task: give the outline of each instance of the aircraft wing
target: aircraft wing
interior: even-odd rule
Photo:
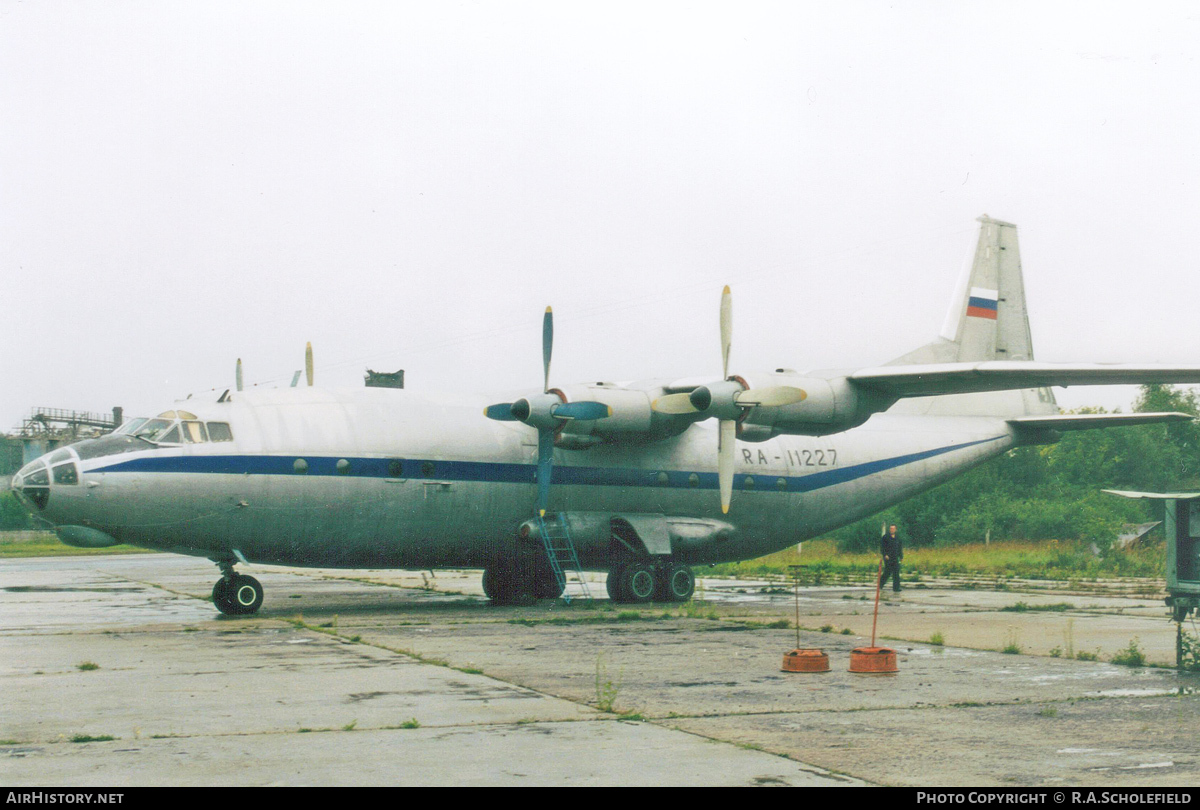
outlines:
[[[1137,385],[1155,383],[1200,384],[1200,367],[1191,366],[1102,364],[1059,364],[1017,361],[983,361],[974,363],[955,363],[877,367],[864,369],[851,373],[847,379],[855,386],[899,398],[1009,390],[1054,386],[1067,387],[1074,385]]]
[[[1179,412],[1161,412],[1157,413],[1113,414],[1067,414],[1061,415],[1020,417],[1008,419],[1008,423],[1021,428],[1045,429],[1061,431],[1076,430],[1147,424],[1188,422],[1194,419],[1192,415]]]

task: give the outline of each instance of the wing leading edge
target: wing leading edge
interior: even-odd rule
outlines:
[[[952,363],[878,367],[864,369],[851,373],[847,378],[854,386],[897,398],[918,397],[1037,388],[1050,386],[1067,387],[1074,385],[1137,385],[1155,383],[1191,384],[1200,383],[1200,367],[1190,366],[1102,364],[1058,364],[1022,361],[985,361],[974,363]]]

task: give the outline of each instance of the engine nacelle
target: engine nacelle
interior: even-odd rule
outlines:
[[[575,419],[567,422],[562,428],[556,445],[568,449],[582,449],[603,442],[617,442],[627,439],[654,440],[682,433],[690,424],[701,419],[702,415],[673,415],[654,412],[651,407],[652,400],[661,394],[661,389],[649,391],[625,388],[611,383],[598,383],[594,385],[565,386],[560,389],[570,402],[593,401],[608,405],[612,412],[607,418],[592,420]]]
[[[842,432],[862,424],[875,413],[885,410],[895,402],[895,398],[883,396],[857,388],[845,377],[822,378],[787,374],[774,374],[746,378],[751,388],[784,385],[802,389],[808,395],[803,401],[776,407],[757,406],[751,410],[742,425],[743,441],[762,441],[781,434],[820,436]]]

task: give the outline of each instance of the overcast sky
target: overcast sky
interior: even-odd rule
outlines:
[[[244,358],[247,383],[286,385],[313,341],[318,385],[360,386],[363,369],[406,370],[410,389],[497,392],[540,387],[540,318],[547,303],[557,315],[553,383],[719,374],[717,311],[722,284],[734,287],[733,370],[854,367],[888,360],[936,336],[984,212],[1018,224],[1038,360],[1200,363],[1195,234],[1200,216],[1200,9],[1189,3],[544,3],[540,2],[0,2],[0,430],[14,428],[32,405],[144,414],[233,386],[235,359]],[[1129,405],[1130,388],[1060,391],[1060,404]]]

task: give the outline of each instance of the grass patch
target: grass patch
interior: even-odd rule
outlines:
[[[939,631],[932,634],[929,640],[929,644],[936,646],[944,646],[945,641],[943,634]]]
[[[1132,667],[1142,667],[1146,665],[1146,657],[1144,653],[1138,646],[1138,639],[1135,638],[1130,641],[1128,646],[1118,651],[1110,661],[1114,664]]]
[[[398,728],[405,729],[417,729],[421,727],[421,724],[414,718],[401,724]]]
[[[85,661],[80,663],[76,665],[77,669],[81,671],[92,671],[97,670],[100,668],[98,664],[89,661]]]
[[[1057,716],[1058,712],[1057,708],[1043,708],[1037,712],[1037,716],[1045,718],[1052,718]]]
[[[1094,653],[1081,650],[1075,654],[1076,660],[1085,661],[1099,661],[1099,655],[1098,651]]]
[[[104,742],[118,739],[117,737],[110,735],[94,735],[76,734],[69,739],[73,743]]]
[[[357,724],[357,720],[354,720],[342,727],[342,731],[353,731]]]
[[[1062,612],[1074,610],[1075,606],[1069,603],[1058,603],[1038,605],[1031,605],[1024,602],[1018,602],[1014,604],[1000,608],[1002,612]]]
[[[1049,541],[1005,541],[947,546],[905,548],[903,568],[906,580],[953,575],[977,576],[981,581],[978,587],[1007,588],[1006,578],[1070,580],[1125,577],[1161,577],[1162,547],[1151,544],[1144,548],[1108,552],[1102,557],[1094,557],[1087,542]],[[810,585],[872,582],[878,569],[879,556],[875,551],[859,553],[839,552],[833,539],[804,541],[802,557],[793,547],[754,560],[720,564],[711,569],[713,575],[749,578],[768,576],[786,577],[791,582],[798,571],[800,583]],[[959,587],[970,588],[974,583],[967,582]]]
[[[69,546],[58,540],[57,536],[50,532],[34,531],[0,531],[0,558],[19,558],[53,556],[87,556],[146,553],[158,553],[153,551],[123,544],[106,548],[92,549]]]

